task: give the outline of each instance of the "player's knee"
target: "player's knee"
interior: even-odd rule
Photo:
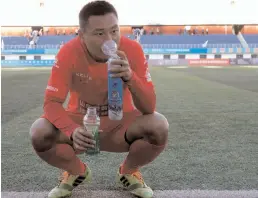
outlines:
[[[53,125],[47,120],[43,118],[39,118],[41,119],[37,119],[32,125],[30,129],[30,136],[32,145],[37,152],[43,152],[48,150],[52,148],[55,143],[56,137],[56,131]]]
[[[151,143],[158,145],[163,145],[167,143],[169,127],[169,124],[167,120],[164,115],[163,115],[159,113],[156,113],[152,114],[152,117],[150,121],[151,124],[149,125],[147,133],[150,138]]]

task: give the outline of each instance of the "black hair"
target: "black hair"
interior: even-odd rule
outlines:
[[[117,12],[113,5],[106,1],[100,0],[96,1],[93,1],[86,4],[81,10],[79,14],[79,26],[82,31],[86,26],[88,22],[89,17],[92,16],[99,16],[104,15],[110,13],[114,13],[116,17],[118,17]]]

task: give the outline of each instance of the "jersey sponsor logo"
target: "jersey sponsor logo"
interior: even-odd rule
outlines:
[[[146,69],[145,77],[147,81],[147,82],[151,82],[152,81],[148,66],[148,62],[145,56],[144,58],[144,65]]]
[[[58,58],[56,56],[54,63],[54,67],[59,68],[58,62]]]
[[[88,76],[89,75],[82,73],[78,73],[77,71],[76,76],[84,78],[87,78]]]
[[[92,77],[87,74],[83,73],[76,72],[75,74],[77,78],[78,76],[80,80],[80,83],[85,84],[86,84],[93,79],[92,78]]]
[[[148,68],[147,68],[146,72],[145,77],[147,81],[147,82],[151,82],[152,81],[151,76],[151,75]]]
[[[52,86],[48,85],[46,89],[51,91],[58,92],[58,88],[56,88]]]

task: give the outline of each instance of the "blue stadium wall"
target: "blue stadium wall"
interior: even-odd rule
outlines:
[[[242,48],[202,48],[180,49],[174,49],[154,48],[152,49],[148,48],[144,48],[143,50],[150,65],[161,66],[186,65],[258,65],[258,48],[250,48],[246,49]],[[58,49],[7,49],[1,51],[1,67],[51,67],[55,60],[55,55],[58,53]]]

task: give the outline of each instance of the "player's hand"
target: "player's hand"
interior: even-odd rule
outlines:
[[[89,148],[94,148],[95,146],[95,141],[93,140],[93,136],[91,132],[89,132],[85,129],[83,127],[79,127],[75,129],[71,136],[73,141],[73,147],[76,153],[80,153],[87,152],[85,151]]]
[[[117,54],[121,59],[112,60],[111,65],[111,69],[108,70],[112,73],[111,76],[114,77],[120,77],[125,81],[129,81],[131,79],[132,75],[132,71],[130,67],[129,63],[126,56],[124,52],[120,51],[117,51]]]

